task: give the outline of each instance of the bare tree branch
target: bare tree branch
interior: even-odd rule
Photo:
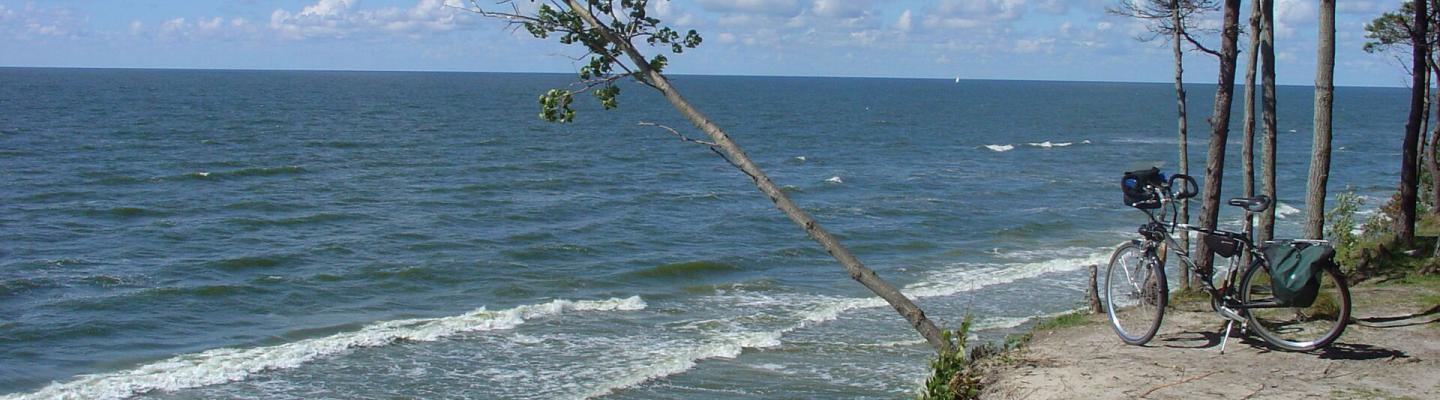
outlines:
[[[1190,35],[1189,31],[1181,31],[1182,35],[1195,49],[1211,55],[1216,57],[1220,57],[1221,55],[1218,51],[1212,50],[1200,43]]]
[[[714,148],[718,146],[717,143],[698,140],[687,137],[671,127],[661,124],[653,123],[655,122],[642,121],[637,124],[641,126],[649,126],[662,128],[684,141],[703,145]]]

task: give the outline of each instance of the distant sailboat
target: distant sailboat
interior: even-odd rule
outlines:
[[[958,84],[959,82],[960,84],[961,79],[959,75],[958,74],[955,78],[954,82]]]

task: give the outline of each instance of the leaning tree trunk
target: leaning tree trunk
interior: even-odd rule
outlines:
[[[875,272],[864,265],[813,219],[796,205],[728,136],[722,129],[689,103],[668,81],[664,75],[650,68],[648,62],[631,43],[622,40],[597,20],[579,0],[566,0],[571,8],[593,29],[597,30],[609,41],[619,46],[626,57],[630,58],[645,81],[659,90],[670,104],[695,126],[706,134],[731,163],[751,178],[759,190],[764,194],[790,219],[798,225],[844,267],[851,277],[885,300],[911,324],[938,352],[953,352],[951,343],[943,339],[941,332],[912,301],[897,289],[877,276]]]
[[[1398,223],[1397,234],[1400,244],[1406,248],[1413,247],[1418,178],[1417,169],[1417,147],[1421,121],[1425,116],[1423,111],[1427,76],[1425,72],[1428,49],[1427,37],[1428,21],[1427,1],[1416,1],[1415,8],[1412,43],[1412,85],[1411,108],[1402,145],[1402,155],[1400,197],[1401,219]]]
[[[1174,84],[1177,101],[1177,117],[1179,145],[1179,164],[1178,169],[1180,174],[1189,175],[1187,120],[1187,109],[1186,94],[1183,84],[1183,54],[1181,46],[1183,32],[1178,0],[1171,0],[1172,16],[1172,49],[1175,69],[1174,74]],[[1182,263],[1181,286],[1182,290],[1190,288],[1192,279],[1189,265]],[[1183,199],[1180,204],[1179,219],[1181,223],[1189,224],[1189,199]],[[1179,237],[1181,250],[1189,251],[1189,234]]]
[[[1245,78],[1244,119],[1243,123],[1244,135],[1242,146],[1243,192],[1245,197],[1251,197],[1255,195],[1255,171],[1254,148],[1256,121],[1255,108],[1256,78],[1260,33],[1260,1],[1252,2],[1251,12],[1248,22],[1250,35],[1250,39],[1247,56],[1247,66]],[[1254,219],[1252,214],[1245,214],[1244,227],[1248,230],[1253,232]],[[1246,251],[1241,261],[1241,265],[1249,265],[1251,254]]]
[[[1217,224],[1222,181],[1226,141],[1228,136],[1237,57],[1239,0],[1226,0],[1224,4],[1222,34],[1217,87],[1212,114],[1210,121],[1211,131],[1207,154],[1207,163],[1200,223],[1205,229],[1214,229]],[[1212,266],[1213,256],[1203,240],[1197,244],[1197,267],[1208,270]]]
[[[1272,206],[1260,213],[1256,234],[1256,243],[1262,243],[1274,238],[1275,210],[1279,204],[1276,181],[1276,160],[1277,130],[1276,111],[1277,103],[1275,77],[1274,32],[1274,0],[1261,0],[1261,41],[1260,46],[1261,68],[1261,88],[1262,92],[1261,107],[1262,122],[1261,157],[1261,192],[1272,199]]]
[[[1325,219],[1325,199],[1330,163],[1332,130],[1331,126],[1333,108],[1335,45],[1335,0],[1320,0],[1319,30],[1317,34],[1317,70],[1315,79],[1312,154],[1307,185],[1306,208],[1305,239],[1323,239],[1323,231]]]

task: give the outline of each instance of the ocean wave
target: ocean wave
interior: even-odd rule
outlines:
[[[684,348],[670,348],[660,353],[665,355],[657,360],[653,360],[640,368],[630,371],[620,378],[607,381],[589,391],[578,394],[576,398],[590,399],[603,396],[657,379],[685,372],[697,366],[699,361],[708,359],[737,357],[747,348],[757,349],[777,347],[781,344],[780,340],[784,332],[732,332],[710,337],[697,345]]]
[[[1057,147],[1067,147],[1072,145],[1072,142],[1057,142],[1045,141],[1043,142],[1035,143],[1035,141],[1027,144],[1033,147],[1050,148]]]
[[[1275,212],[1276,218],[1284,219],[1290,216],[1297,214],[1302,211],[1288,204],[1281,202],[1277,202],[1277,206]]]
[[[259,167],[247,168],[226,172],[225,175],[242,176],[271,176],[291,174],[297,174],[307,172],[302,166],[282,166],[280,167]]]
[[[284,227],[314,224],[322,224],[345,221],[365,219],[370,217],[364,214],[348,213],[338,213],[322,212],[313,214],[296,217],[273,219],[253,218],[243,217],[226,219],[226,223],[248,228],[256,229],[268,227]],[[256,207],[266,207],[261,204]]]
[[[647,269],[632,272],[628,274],[637,277],[675,279],[680,278],[691,279],[707,275],[734,272],[741,270],[738,266],[732,264],[709,261],[693,261],[660,265]]]
[[[972,291],[995,285],[1004,284],[1054,273],[1077,271],[1083,269],[1087,266],[1107,263],[1111,249],[1099,249],[1093,254],[1076,257],[1066,257],[1034,262],[1029,262],[995,265],[959,264],[960,268],[954,268],[936,272],[923,281],[906,287],[904,292],[918,298],[944,296],[949,296],[964,292]]]
[[[109,175],[87,174],[88,175],[96,175],[99,179],[93,182],[99,185],[112,186],[136,184],[148,182],[150,179],[115,174]]]
[[[294,260],[296,257],[285,255],[266,255],[262,256],[250,256],[233,258],[214,261],[205,264],[208,268],[232,271],[255,269],[271,268],[279,266],[286,262]]]
[[[1014,145],[1005,144],[1001,145],[993,144],[988,144],[983,146],[990,150],[997,152],[1004,152],[1009,151],[1014,149]]]
[[[80,211],[80,213],[86,216],[97,217],[104,217],[124,219],[150,217],[155,218],[167,216],[169,214],[165,212],[138,207],[121,206],[102,210],[98,209],[89,209]]]
[[[244,349],[224,348],[183,355],[122,371],[80,376],[70,381],[53,383],[33,393],[7,395],[0,398],[6,400],[68,398],[101,399],[122,399],[143,393],[160,390],[169,391],[245,380],[254,375],[268,371],[293,368],[315,360],[335,356],[357,348],[378,347],[401,342],[430,342],[467,332],[512,329],[529,320],[556,316],[575,311],[632,311],[644,309],[647,305],[639,296],[593,301],[556,300],[546,303],[520,306],[503,311],[488,311],[483,308],[459,316],[388,321],[368,325],[358,330],[271,346]],[[731,347],[719,346],[713,350],[713,354],[730,354]],[[747,341],[742,344],[764,344],[756,341]]]
[[[833,176],[825,180],[825,182],[833,184],[840,184],[844,183],[841,177],[839,176]]]
[[[56,283],[50,280],[41,278],[30,279],[24,278],[9,279],[0,280],[0,299],[12,295],[39,289],[58,287]]]

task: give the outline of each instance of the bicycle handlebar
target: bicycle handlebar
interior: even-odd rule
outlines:
[[[1180,192],[1173,194],[1175,199],[1183,199],[1192,198],[1198,195],[1198,186],[1193,178],[1187,175],[1181,174],[1176,174],[1171,177],[1167,183],[1168,187],[1173,190],[1176,186],[1177,181],[1181,181]]]

